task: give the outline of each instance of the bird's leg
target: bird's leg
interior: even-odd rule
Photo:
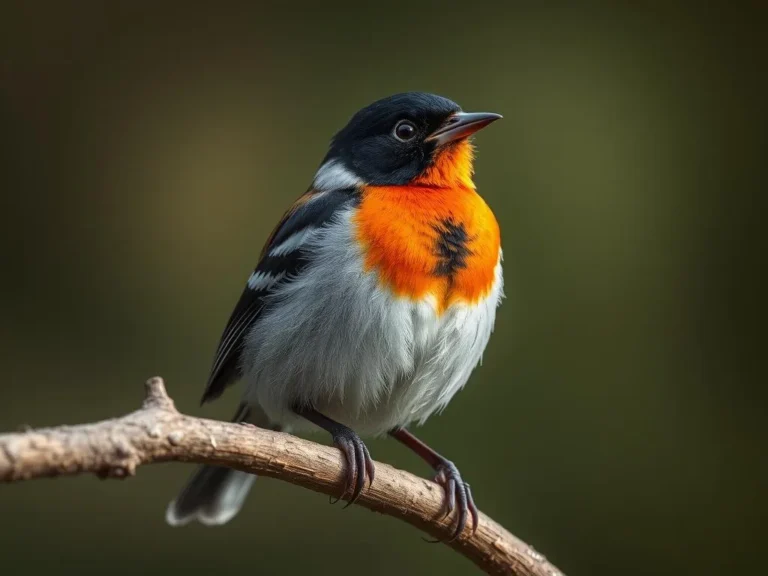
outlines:
[[[350,428],[327,417],[310,407],[295,407],[294,412],[327,431],[332,435],[334,445],[342,451],[347,463],[347,477],[342,497],[352,488],[352,494],[345,508],[356,501],[363,489],[367,475],[371,485],[373,481],[375,473],[373,461],[366,446],[359,436]]]
[[[468,513],[472,518],[472,533],[474,534],[478,526],[478,511],[473,500],[469,484],[464,482],[455,464],[438,453],[416,437],[405,428],[397,428],[390,431],[390,435],[412,450],[432,467],[436,471],[435,481],[443,486],[446,494],[446,517],[456,508],[458,516],[455,529],[449,541],[455,540],[462,532],[466,524]]]

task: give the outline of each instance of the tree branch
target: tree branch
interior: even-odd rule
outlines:
[[[141,409],[124,416],[91,424],[57,427],[0,435],[0,482],[12,482],[37,478],[93,473],[101,477],[123,478],[134,475],[138,466],[151,463],[177,461],[226,466],[261,475],[280,479],[327,495],[338,495],[343,485],[343,459],[338,449],[317,444],[291,435],[258,428],[250,425],[222,422],[188,416],[177,412],[160,378],[152,378],[146,384],[146,396]],[[453,518],[443,518],[443,489],[437,484],[377,462],[375,483],[361,494],[358,503],[366,508],[398,518],[440,539],[449,538]],[[450,546],[471,560],[486,573],[519,576],[562,576],[561,572],[531,547],[515,537],[487,516],[480,514],[479,528],[474,536],[468,527]]]

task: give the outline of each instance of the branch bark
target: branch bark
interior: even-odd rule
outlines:
[[[134,475],[140,465],[173,461],[220,465],[279,479],[328,495],[338,495],[343,485],[343,458],[337,449],[308,441],[291,435],[258,428],[245,424],[229,423],[187,416],[177,411],[160,378],[152,378],[146,384],[146,396],[141,409],[121,417],[90,424],[49,428],[0,435],[0,482],[13,482],[37,478],[92,473],[104,478],[122,478]],[[376,480],[371,487],[363,491],[358,503],[366,508],[398,518],[440,539],[449,538],[452,518],[443,518],[443,490],[439,485],[382,463],[376,463]],[[487,574],[521,576],[562,576],[561,572],[542,555],[481,513],[478,531],[473,536],[469,527],[450,546],[471,560]]]

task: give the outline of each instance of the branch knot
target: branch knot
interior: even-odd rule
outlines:
[[[163,379],[156,376],[146,381],[145,386],[145,398],[143,402],[143,408],[146,409],[154,408],[173,412],[177,412],[173,401],[167,393]]]

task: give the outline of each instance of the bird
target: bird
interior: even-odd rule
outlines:
[[[478,528],[478,513],[471,490],[455,464],[417,438],[409,429],[444,409],[479,364],[494,327],[496,311],[503,297],[502,252],[499,226],[491,209],[477,191],[473,180],[474,134],[503,116],[495,113],[468,113],[450,99],[425,92],[405,92],[385,97],[359,110],[334,137],[307,190],[287,210],[269,236],[219,341],[201,403],[216,399],[234,382],[244,381],[244,393],[233,421],[290,433],[326,430],[345,459],[345,487],[340,497],[352,505],[375,476],[375,466],[363,437],[391,436],[420,456],[435,472],[434,480],[443,486],[446,517],[455,511],[450,540],[462,534],[471,518],[473,534]],[[195,520],[209,526],[227,523],[239,512],[256,476],[224,467],[204,466],[198,469],[166,511],[166,522],[176,527]]]

